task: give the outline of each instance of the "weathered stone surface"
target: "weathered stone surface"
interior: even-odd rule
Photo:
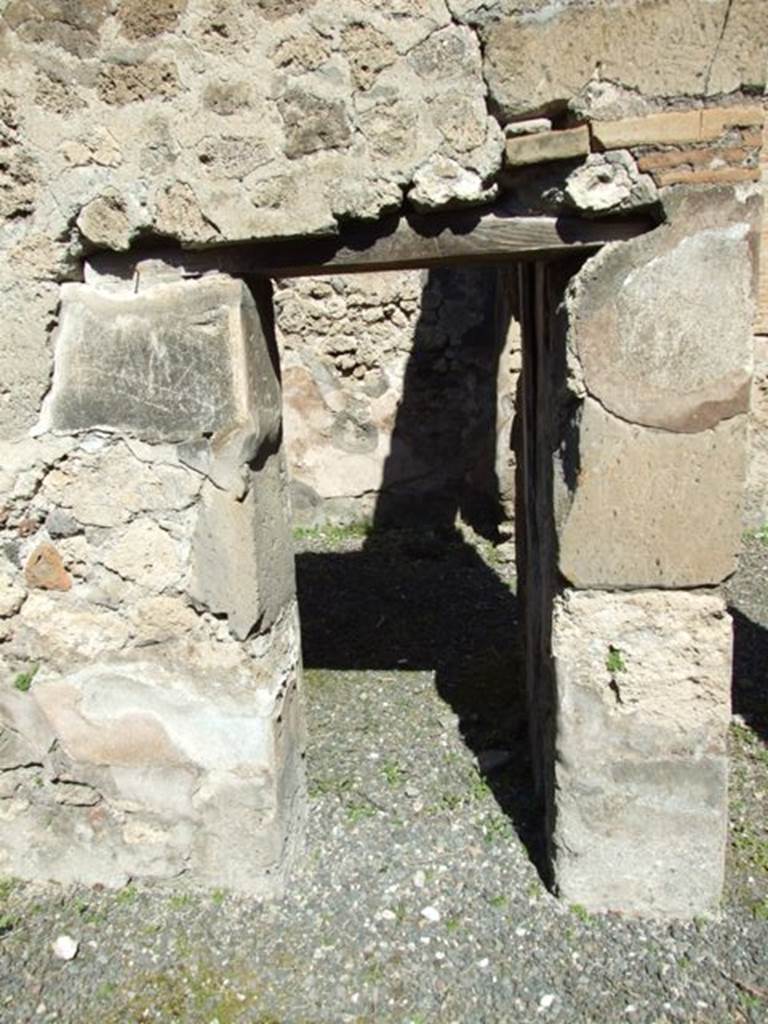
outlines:
[[[761,528],[768,520],[768,337],[758,336],[754,339],[755,347],[755,373],[750,405],[749,430],[750,440],[744,511],[744,524],[749,529]]]
[[[14,575],[7,572],[0,572],[0,618],[9,616],[17,612],[23,601],[25,596],[25,590],[19,583],[18,579]]]
[[[78,526],[112,527],[129,522],[137,513],[148,512],[160,514],[179,512],[193,504],[199,491],[201,481],[198,474],[172,463],[172,449],[163,453],[153,452],[157,461],[144,457],[137,442],[131,442],[135,452],[123,441],[115,441],[93,452],[86,451],[81,447],[64,463],[47,474],[42,486],[41,497],[54,506],[54,532],[78,532]],[[65,509],[72,513],[69,525],[56,526]]]
[[[517,14],[499,19],[486,30],[485,73],[493,102],[507,119],[561,108],[596,76],[648,96],[709,95],[733,92],[746,85],[762,87],[766,79],[764,49],[768,31],[768,11],[761,0],[742,0],[738,3],[718,0],[702,5],[698,0],[662,0],[653,4],[639,0],[627,0],[619,5],[556,5],[544,16]]]
[[[121,650],[129,643],[131,632],[130,624],[116,611],[88,603],[74,591],[69,594],[46,593],[34,591],[26,599],[15,624],[12,647],[13,655],[17,658],[35,664],[42,663],[53,669],[65,669],[84,660],[97,660]]]
[[[554,830],[551,838],[557,888],[562,897],[596,911],[616,909],[641,914],[688,917],[716,909],[722,888],[727,814],[727,776],[725,752],[730,697],[731,625],[722,598],[712,595],[646,591],[630,594],[567,591],[556,604],[552,636],[557,717]]]
[[[77,225],[84,237],[95,245],[115,250],[122,250],[130,248],[131,238],[130,222],[123,202],[117,194],[109,194],[97,197],[84,206],[77,219]]]
[[[589,128],[584,125],[575,128],[548,132],[539,132],[529,135],[516,135],[507,139],[505,150],[506,164],[511,167],[519,167],[561,160],[565,160],[587,155],[590,148]]]
[[[689,587],[718,583],[733,571],[741,537],[740,510],[746,459],[746,416],[731,417],[711,429],[693,434],[682,434],[634,426],[615,417],[590,397],[565,428],[563,446],[555,456],[555,500],[560,570],[568,581],[577,587]]]
[[[464,169],[458,162],[449,157],[435,157],[415,172],[413,186],[408,194],[408,201],[418,210],[427,212],[431,209],[453,206],[476,205],[490,201],[496,193],[496,188],[485,189],[481,177],[476,172]]]
[[[270,455],[254,476],[246,496],[238,500],[234,495],[208,483],[204,487],[192,548],[191,576],[188,591],[193,601],[217,615],[225,615],[230,629],[237,638],[244,639],[257,627],[265,632],[293,597],[295,588],[286,478],[281,456]]]
[[[512,138],[518,136],[525,136],[552,131],[552,121],[547,118],[533,118],[520,121],[511,122],[505,125],[504,132],[506,138]]]
[[[579,210],[587,214],[622,212],[648,206],[656,202],[659,196],[653,180],[649,175],[639,174],[636,162],[627,150],[618,150],[603,154],[590,154],[584,164],[569,174],[566,184],[566,195],[570,202]]]
[[[303,792],[302,753],[304,743],[303,722],[296,700],[297,635],[288,619],[275,632],[274,657],[262,661],[269,668],[267,684],[254,691],[254,677],[246,662],[236,671],[218,661],[203,669],[173,654],[165,662],[145,648],[141,657],[91,664],[59,674],[47,667],[38,674],[28,695],[13,692],[0,698],[0,763],[13,786],[3,802],[0,829],[3,870],[25,877],[119,885],[129,878],[172,878],[184,870],[196,884],[225,886],[263,896],[279,892],[300,842]]]
[[[56,368],[53,387],[42,413],[40,429],[75,431],[98,427],[122,430],[149,441],[190,439],[204,435],[230,434],[237,429],[251,436],[255,452],[259,442],[274,431],[277,402],[276,380],[253,299],[243,283],[215,276],[192,282],[160,284],[135,294],[101,292],[86,285],[64,285],[61,322],[56,341]]]
[[[115,533],[110,541],[99,555],[101,561],[106,567],[125,579],[136,582],[150,590],[161,590],[179,585],[183,566],[179,544],[167,532],[150,520],[135,520],[122,531]]]
[[[750,324],[753,316],[751,236],[754,212],[746,203],[718,207],[716,192],[711,198],[702,197],[702,205],[684,204],[673,216],[672,224],[616,247],[606,247],[576,278],[568,301],[572,327],[569,339],[587,390],[609,410],[627,421],[677,431],[699,431],[747,409],[752,365]],[[722,214],[721,223],[706,218],[719,208]],[[729,224],[726,210],[733,215]]]
[[[286,139],[285,154],[288,158],[295,158],[322,150],[345,148],[350,144],[352,135],[350,122],[344,103],[340,100],[326,97],[296,88],[288,91],[281,100],[279,107],[283,120]]]

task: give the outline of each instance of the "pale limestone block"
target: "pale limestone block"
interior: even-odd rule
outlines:
[[[0,617],[6,617],[14,614],[20,607],[24,599],[26,592],[25,588],[22,586],[20,578],[16,578],[6,572],[0,572]]]
[[[255,690],[252,672],[214,674],[171,656],[165,664],[155,656],[87,666],[61,675],[42,669],[30,693],[0,698],[0,754],[10,767],[38,762],[36,768],[14,773],[14,788],[1,807],[0,838],[4,867],[19,876],[118,885],[128,878],[175,878],[183,868],[195,884],[223,886],[263,896],[281,892],[287,870],[301,843],[304,789],[302,755],[305,737],[295,678],[298,663],[294,633],[277,630],[278,644],[269,686]]]
[[[630,0],[620,5],[552,6],[546,18],[521,14],[500,18],[490,25],[485,35],[484,72],[493,103],[507,119],[558,110],[597,76],[642,95],[652,97],[712,95],[734,92],[744,85],[763,87],[767,78],[763,44],[768,30],[768,9],[762,0],[747,0],[731,7],[726,0],[703,4],[698,0],[669,0],[651,4],[638,0]]]
[[[547,118],[533,118],[524,120],[511,122],[504,126],[504,134],[506,138],[512,138],[518,136],[526,136],[551,131],[553,126],[551,120]]]
[[[50,592],[35,591],[30,593],[19,612],[11,646],[14,656],[51,667],[70,665],[81,660],[96,659],[107,653],[118,651],[128,643],[131,633],[130,626],[122,616],[109,609],[92,605],[72,592],[57,594]]]
[[[279,422],[279,388],[266,344],[262,321],[252,294],[243,283],[217,274],[199,280],[158,284],[134,294],[100,291],[88,285],[68,284],[62,287],[62,313],[55,344],[56,357],[53,386],[43,410],[39,429],[72,432],[98,427],[122,431],[148,441],[177,441],[211,437],[213,447],[247,446],[253,455],[264,440],[275,436]]]
[[[634,159],[628,151],[616,150],[606,154],[590,154],[584,164],[572,171],[566,181],[566,196],[570,203],[578,209],[587,213],[598,213],[621,212],[651,205],[658,200],[657,189],[650,175],[640,174]]]
[[[726,738],[730,709],[731,623],[720,595],[643,591],[629,594],[567,591],[555,603],[552,633],[556,721],[552,850],[557,889],[563,898],[594,910],[612,910],[649,915],[687,917],[716,910],[723,882],[727,804]]]
[[[90,526],[111,527],[126,523],[138,513],[147,511],[156,512],[179,511],[193,504],[200,487],[200,476],[182,466],[169,465],[138,458],[124,443],[120,442],[96,454],[80,453],[47,475],[41,489],[41,497],[57,506],[68,509],[79,523]]]
[[[486,188],[478,172],[464,168],[456,160],[446,156],[437,156],[432,158],[415,172],[412,189],[408,193],[408,199],[416,209],[426,211],[435,208],[469,205],[475,205],[489,201],[494,197],[496,190],[494,186]]]
[[[124,250],[130,247],[132,234],[130,220],[121,197],[112,191],[97,197],[84,206],[77,219],[77,225],[85,238],[95,245],[114,250]]]

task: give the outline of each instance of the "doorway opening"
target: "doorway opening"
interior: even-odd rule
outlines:
[[[275,282],[275,305],[283,384],[286,450],[292,481],[297,580],[309,722],[309,790],[326,821],[396,833],[404,817],[469,822],[480,844],[522,841],[532,862],[544,874],[544,834],[532,776],[514,557],[514,415],[520,378],[521,341],[513,313],[512,274],[501,267],[444,267]]]

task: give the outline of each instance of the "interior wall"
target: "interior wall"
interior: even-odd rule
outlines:
[[[521,355],[517,334],[499,335],[495,314],[496,269],[442,269],[438,271],[399,271],[277,281],[275,292],[276,326],[281,349],[287,454],[291,476],[295,520],[303,525],[368,518],[381,525],[400,525],[427,518],[435,524],[450,525],[458,514],[484,532],[512,516],[514,473],[510,441]]]

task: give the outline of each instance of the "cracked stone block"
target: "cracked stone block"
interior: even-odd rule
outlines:
[[[679,196],[668,207],[669,222],[623,245],[608,246],[583,266],[565,286],[565,302],[550,320],[552,355],[540,363],[547,382],[539,407],[540,430],[551,432],[552,510],[558,569],[570,584],[580,587],[687,587],[718,584],[733,571],[740,542],[742,497],[747,457],[747,413],[752,375],[753,243],[755,208],[751,199],[742,202],[726,189]],[[562,292],[549,297],[553,311]]]
[[[748,0],[732,5],[725,0],[702,4],[697,0],[667,0],[657,3],[629,0],[619,5],[600,4],[584,8],[562,3],[553,4],[532,15],[525,11],[496,19],[485,33],[484,70],[492,103],[508,119],[558,111],[582,90],[600,68],[599,77],[643,96],[714,95],[738,91],[742,85],[765,86],[764,43],[768,12],[762,0]]]
[[[217,275],[198,280],[158,284],[135,293],[101,291],[87,284],[63,284],[60,324],[55,341],[55,365],[53,386],[42,412],[39,430],[74,432],[100,427],[123,432],[149,442],[190,440],[203,437],[216,438],[239,430],[253,438],[254,453],[260,441],[274,433],[279,417],[279,395],[275,372],[265,345],[264,331],[253,295],[242,282]]]
[[[592,910],[613,910],[658,916],[687,917],[716,910],[722,889],[727,818],[727,772],[726,741],[730,710],[732,628],[723,600],[718,594],[652,591],[623,593],[566,590],[555,602],[552,636],[554,706],[557,724],[549,811],[555,884],[562,898]]]

